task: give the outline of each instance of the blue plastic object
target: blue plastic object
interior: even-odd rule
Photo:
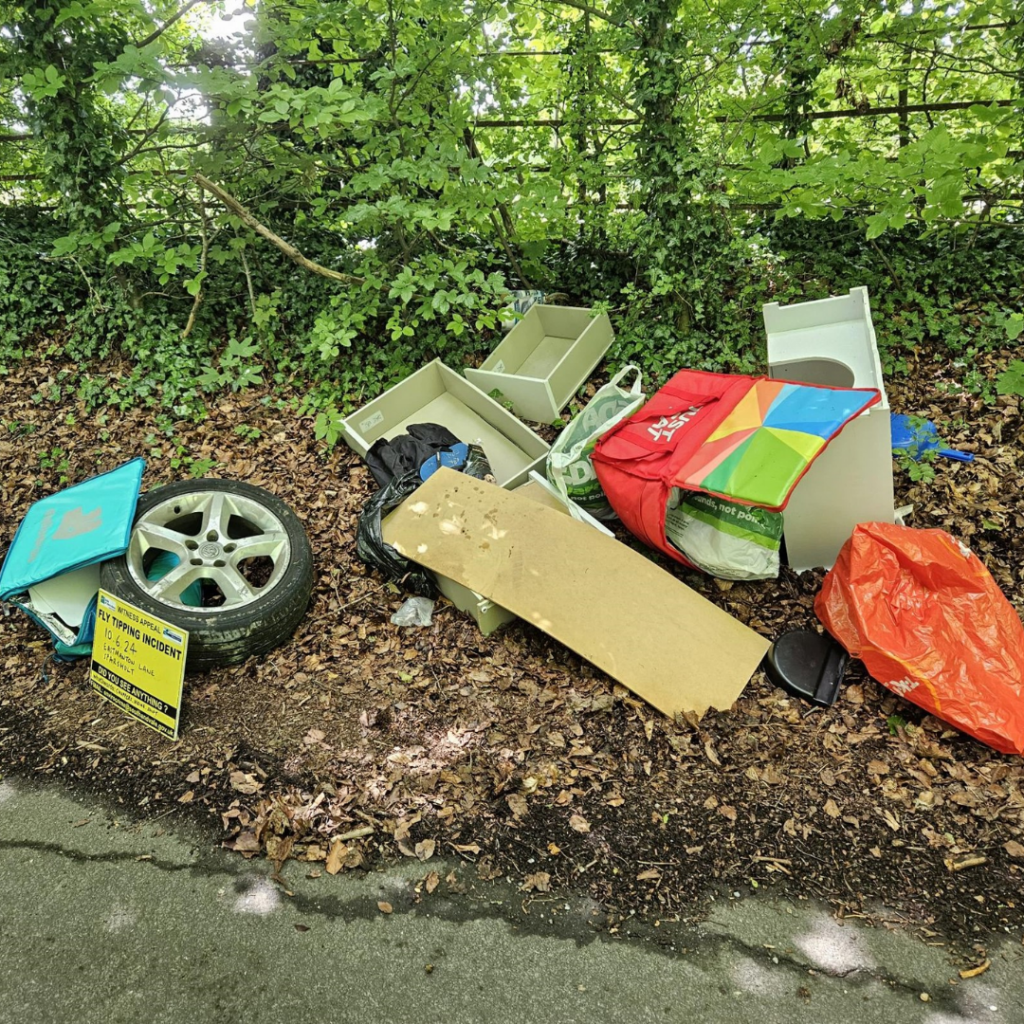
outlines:
[[[922,453],[934,449],[938,455],[955,461],[970,462],[974,460],[974,454],[940,447],[941,442],[937,435],[937,429],[933,422],[925,420],[918,425],[912,424],[909,416],[902,414],[891,414],[892,449],[899,452],[910,451],[911,457],[918,461]]]
[[[421,480],[425,481],[439,469],[443,467],[460,470],[465,466],[468,456],[468,445],[460,442],[451,446],[448,450],[442,451],[430,457],[421,465],[419,473]]]

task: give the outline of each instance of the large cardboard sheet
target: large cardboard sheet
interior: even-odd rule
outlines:
[[[481,594],[556,638],[667,715],[730,708],[767,651],[769,642],[722,611],[639,553],[579,522],[524,496],[444,468],[430,477],[384,524],[384,539],[406,557]]]

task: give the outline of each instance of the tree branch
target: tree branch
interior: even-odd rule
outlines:
[[[156,40],[162,34],[171,27],[195,7],[202,3],[207,2],[207,0],[190,0],[161,26],[156,29],[141,41],[134,44],[139,51]]]
[[[804,116],[809,120],[868,117],[910,113],[943,112],[965,110],[977,105],[1005,108],[1021,106],[1024,101],[1017,99],[986,100],[928,103],[818,111],[809,111]],[[543,127],[556,129],[564,126],[567,122],[560,118],[480,119],[473,122],[473,128],[488,128]],[[641,123],[641,118],[604,118],[592,123],[602,126],[633,125]],[[749,120],[767,122],[784,122],[788,115],[780,113],[748,114]],[[713,116],[713,120],[719,123],[736,123],[747,119],[722,114]]]
[[[207,228],[207,218],[205,200],[202,190],[199,192],[198,208],[200,215],[200,228],[202,240],[202,247],[199,270],[200,277],[206,273],[209,244],[209,234]],[[182,340],[186,339],[192,331],[203,296],[203,281],[201,280],[185,327],[180,336]]]
[[[501,226],[501,224],[495,211],[491,210],[489,214],[500,241],[513,268],[525,289],[532,290],[532,285],[526,277],[518,260]]]
[[[249,298],[254,321],[258,311],[256,299],[250,271],[245,253],[244,245],[239,251],[246,281]]]
[[[128,163],[138,155],[143,149],[148,141],[157,134],[164,123],[171,109],[171,105],[167,104],[156,124],[147,134],[143,135],[129,153],[118,162],[122,165]]]
[[[365,278],[345,274],[323,266],[305,257],[302,253],[256,219],[240,202],[222,187],[199,173],[195,173],[193,178],[200,186],[218,199],[247,226],[270,242],[291,259],[305,269],[322,276],[348,284],[361,285],[368,283]]]
[[[1011,107],[1020,105],[1022,101],[1009,99],[975,101],[927,103],[872,107],[808,112],[805,116],[810,120],[816,120],[852,117],[865,117],[965,110],[977,105],[984,106]],[[753,116],[752,120],[763,121],[783,121],[787,116],[783,114],[762,114]],[[721,122],[730,120],[726,115],[717,115],[715,120]]]
[[[626,27],[626,22],[617,19],[609,14],[587,4],[576,0],[559,0],[560,4],[583,12],[599,18],[607,23],[620,28]]]

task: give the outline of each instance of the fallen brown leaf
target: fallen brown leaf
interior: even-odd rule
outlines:
[[[340,872],[344,864],[345,858],[348,852],[346,845],[341,840],[334,840],[331,845],[325,865],[325,869],[329,874],[334,875]]]
[[[380,912],[384,914],[391,914],[393,911],[393,907],[389,902],[383,901],[378,901],[377,905]]]
[[[248,795],[252,795],[259,791],[262,787],[261,783],[257,782],[254,775],[235,770],[231,772],[229,778],[231,788],[238,792]]]
[[[582,816],[578,814],[574,814],[570,817],[569,824],[575,831],[582,833],[589,833],[591,829],[589,822]]]
[[[400,820],[394,830],[393,835],[394,839],[400,842],[407,838],[413,825],[420,820],[420,815],[418,814],[413,817]]]
[[[416,843],[414,849],[416,857],[421,861],[427,861],[434,855],[436,847],[436,842],[432,839],[427,839],[420,842]]]
[[[518,819],[524,817],[528,811],[528,806],[526,798],[522,795],[517,793],[506,796],[506,802],[512,812],[514,817]]]
[[[224,842],[224,847],[246,855],[251,856],[260,851],[261,845],[255,834],[251,831],[245,831],[238,835],[235,839]]]
[[[526,876],[521,887],[521,891],[534,891],[547,893],[550,889],[550,874],[546,872],[540,871]]]
[[[959,977],[966,980],[980,975],[987,971],[991,966],[991,961],[987,958],[979,965],[973,968],[959,971]]]

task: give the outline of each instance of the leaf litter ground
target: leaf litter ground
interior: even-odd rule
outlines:
[[[326,457],[311,425],[259,389],[219,399],[202,425],[176,423],[174,442],[159,431],[153,411],[98,414],[52,400],[61,367],[36,357],[0,376],[0,526],[4,549],[32,500],[141,454],[148,458],[146,488],[187,475],[171,458],[217,461],[209,475],[261,484],[290,503],[305,524],[315,551],[316,581],[310,611],[290,643],[261,659],[186,679],[181,741],[168,743],[92,694],[85,664],[54,665],[44,635],[19,613],[0,619],[0,769],[28,777],[52,776],[100,793],[143,818],[182,817],[206,823],[221,841],[244,856],[267,856],[285,886],[289,871],[337,873],[408,856],[422,861],[426,898],[503,877],[520,887],[524,906],[555,891],[593,900],[608,931],[641,920],[651,936],[699,919],[713,899],[754,893],[827,901],[839,914],[912,927],[970,960],[980,957],[992,932],[1020,936],[1024,921],[1024,769],[1019,758],[996,754],[884,690],[853,665],[835,708],[814,710],[772,687],[759,671],[731,712],[708,714],[697,729],[667,720],[547,636],[519,621],[484,639],[470,620],[442,602],[430,628],[402,630],[388,621],[404,598],[355,559],[355,521],[374,484],[361,461],[341,446]],[[958,389],[935,386],[955,368],[940,361],[922,365],[890,386],[892,408],[935,419],[949,445],[976,452],[974,464],[937,463],[934,482],[912,485],[898,472],[898,499],[914,505],[913,525],[945,528],[975,548],[1017,610],[1024,607],[1020,471],[1021,414],[1016,397],[985,405]],[[670,567],[693,588],[768,637],[815,623],[813,603],[822,575],[784,573],[778,581],[733,585]],[[433,867],[443,857],[464,862],[442,880]],[[993,374],[1009,355],[1004,352],[983,369]]]

